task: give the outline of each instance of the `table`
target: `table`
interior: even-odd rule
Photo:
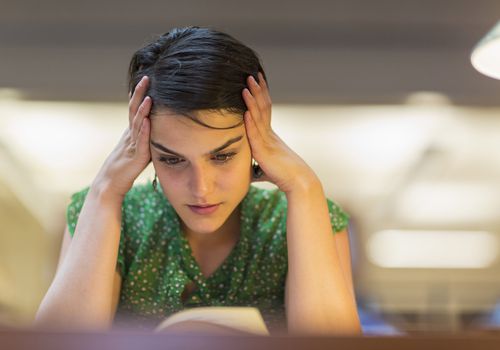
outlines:
[[[0,330],[0,350],[23,350],[27,349],[54,350],[97,350],[101,349],[112,350],[148,350],[156,349],[223,350],[227,349],[248,350],[284,349],[295,350],[335,349],[348,350],[352,349],[361,350],[390,350],[394,349],[423,350],[441,349],[450,350],[471,349],[475,350],[486,349],[500,349],[500,334],[496,333],[476,334],[432,334],[413,336],[381,337],[370,336],[360,337],[327,337],[275,336],[264,337],[256,336],[225,336],[203,335],[136,333],[132,332],[84,333],[70,333],[24,330]]]

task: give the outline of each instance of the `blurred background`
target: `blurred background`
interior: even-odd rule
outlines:
[[[474,46],[500,18],[499,0],[406,0],[210,1],[123,1],[1,0],[0,34],[0,325],[20,326],[29,324],[54,274],[65,222],[65,210],[70,194],[89,184],[127,125],[127,91],[125,78],[131,54],[150,40],[173,27],[191,25],[209,26],[228,32],[256,50],[264,61],[273,99],[273,127],[318,173],[329,196],[350,214],[356,291],[365,329],[383,333],[430,331],[459,331],[495,327],[495,306],[500,296],[500,81],[485,77],[472,68],[469,57]],[[137,181],[151,181],[151,168]]]

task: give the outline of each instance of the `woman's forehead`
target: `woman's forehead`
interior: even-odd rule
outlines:
[[[193,145],[195,142],[200,146],[204,145],[210,147],[226,140],[240,136],[246,137],[245,128],[241,118],[234,114],[223,114],[215,112],[211,112],[203,113],[199,112],[194,116],[198,122],[186,116],[171,113],[155,114],[155,117],[151,119],[151,140],[171,147],[176,146],[182,147],[187,144]],[[205,124],[209,126],[201,125]]]
[[[236,127],[243,123],[243,116],[240,114],[230,112],[223,110],[200,110],[192,112],[188,115],[180,114],[165,109],[155,113],[152,119],[153,125],[156,120],[163,122],[160,124],[173,124],[171,127],[183,125],[189,128],[198,125],[205,128],[212,129],[228,129]]]

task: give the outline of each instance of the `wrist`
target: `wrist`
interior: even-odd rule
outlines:
[[[88,195],[97,200],[101,202],[111,203],[115,203],[121,205],[125,196],[125,193],[119,193],[111,186],[111,182],[112,181],[100,178],[96,178],[91,185],[89,191]]]
[[[287,198],[289,198],[297,195],[303,197],[320,191],[322,194],[323,190],[322,185],[318,177],[312,172],[294,177],[294,181],[291,185],[290,188],[284,191]]]

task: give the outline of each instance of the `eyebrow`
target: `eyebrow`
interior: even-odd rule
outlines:
[[[227,141],[222,145],[208,152],[208,154],[212,155],[217,153],[235,143],[239,141],[243,138],[243,135],[242,135],[232,138]],[[152,140],[150,142],[152,146],[153,146],[161,151],[175,155],[184,158],[184,156],[170,149]]]

